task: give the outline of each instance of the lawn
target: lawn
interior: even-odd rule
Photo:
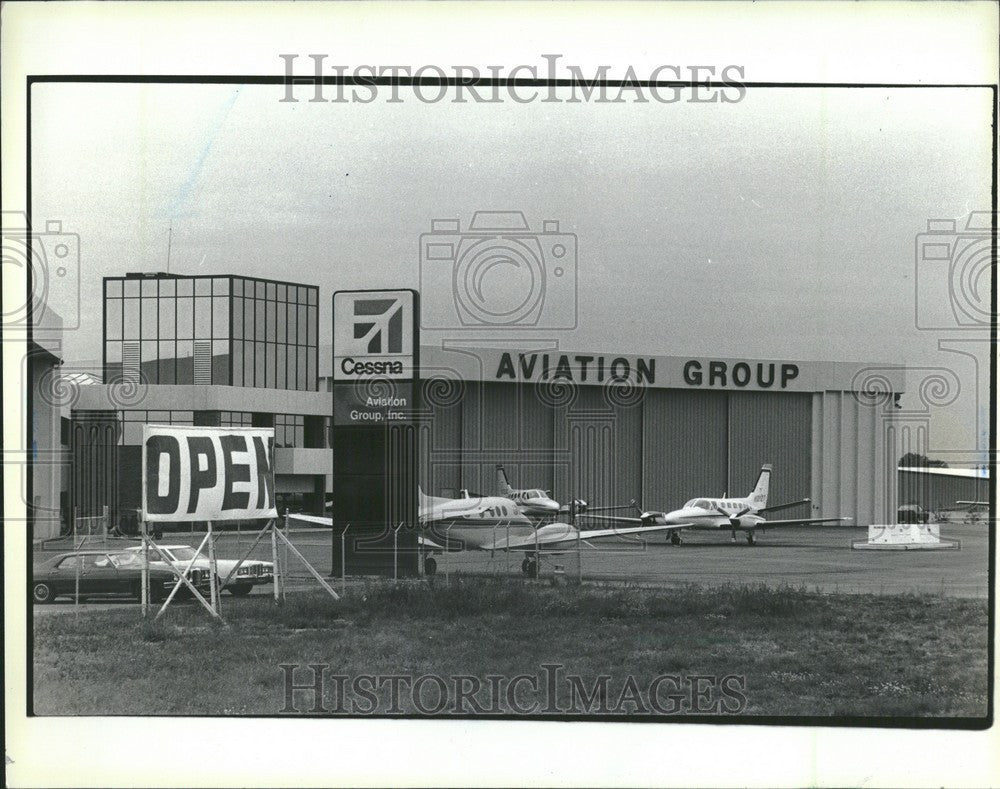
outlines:
[[[174,606],[156,623],[140,621],[137,608],[34,617],[34,702],[36,714],[373,714],[694,715],[982,718],[987,712],[987,602],[934,596],[883,596],[815,593],[801,589],[748,586],[660,589],[548,586],[526,580],[455,577],[429,585],[422,582],[380,583],[354,589],[339,603],[318,592],[291,595],[278,607],[268,598],[225,599],[226,627],[218,627],[195,605]],[[314,687],[319,680],[321,690],[287,692],[287,682]]]

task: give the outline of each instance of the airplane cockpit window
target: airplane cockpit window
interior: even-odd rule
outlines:
[[[693,506],[698,508],[707,510],[711,508],[707,500],[698,500],[694,502]]]

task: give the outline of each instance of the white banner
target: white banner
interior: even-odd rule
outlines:
[[[277,516],[274,489],[274,428],[185,427],[144,425],[142,451],[142,518],[148,522],[211,521],[272,518]]]

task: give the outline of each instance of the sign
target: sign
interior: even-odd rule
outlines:
[[[337,291],[333,298],[333,381],[356,381],[376,377],[393,380],[412,380],[415,376],[415,292],[411,290],[389,290],[385,291]]]
[[[142,518],[148,522],[210,521],[277,518],[274,488],[274,428],[179,427],[144,424],[142,450]]]
[[[333,425],[349,426],[405,423],[411,420],[414,409],[413,382],[416,378],[418,364],[417,315],[418,305],[416,292],[408,289],[368,291],[336,291],[333,296]]]

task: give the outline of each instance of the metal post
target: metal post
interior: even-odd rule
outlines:
[[[582,543],[580,531],[577,525],[576,512],[576,500],[570,503],[570,521],[571,525],[577,532],[576,547],[577,569],[577,578],[578,584],[582,585],[582,551],[581,549]]]
[[[284,573],[282,574],[281,595],[282,600],[286,599],[287,577],[289,565],[287,544],[289,544],[288,535],[289,534],[288,517],[289,510],[286,506],[284,517],[284,527],[283,531],[285,539],[283,546],[283,552]]]
[[[109,548],[109,531],[108,527],[109,521],[109,509],[108,505],[103,505],[102,510],[103,536],[105,548]]]
[[[278,562],[277,542],[275,520],[271,519],[269,526],[270,530],[271,542],[272,561],[274,574],[273,583],[273,590],[274,602],[277,604],[279,600],[280,568]]]
[[[505,525],[506,533],[506,573],[509,574],[510,572],[510,539],[509,530],[510,524],[509,519]]]
[[[342,594],[346,594],[346,532],[351,524],[348,523],[344,528],[341,535],[341,578]]]
[[[217,616],[221,616],[220,610],[221,606],[220,601],[221,591],[218,587],[219,578],[214,546],[214,536],[212,530],[212,521],[207,521],[209,562],[210,566],[210,597],[211,607]]]
[[[140,520],[140,530],[142,542],[141,588],[141,596],[142,615],[144,619],[148,616],[149,604],[149,558],[148,543],[147,524],[145,520]]]
[[[75,587],[74,606],[78,608],[79,604],[80,565],[82,559],[78,554],[79,549],[77,519],[77,508],[74,506],[73,515],[73,550],[76,555],[75,558]]]
[[[450,524],[446,527],[445,550],[445,558],[448,558],[450,535],[450,531],[452,524]],[[450,562],[446,562],[446,579],[450,584]]]
[[[538,529],[536,526],[534,529],[535,555],[535,576],[536,580],[539,576],[540,562],[540,556],[538,540]]]
[[[394,581],[398,580],[398,532],[403,523],[399,523],[393,532],[393,577]]]

